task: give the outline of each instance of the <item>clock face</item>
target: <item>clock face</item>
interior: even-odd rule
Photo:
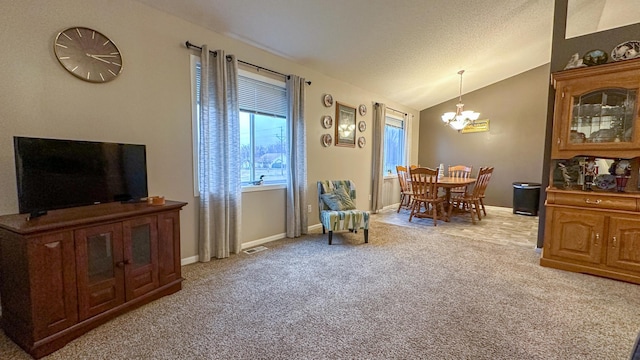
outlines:
[[[61,65],[68,71],[75,76],[83,80],[96,83],[103,83],[114,79],[122,72],[122,57],[117,47],[109,38],[97,31],[83,27],[74,27],[62,31],[56,38],[54,44],[54,51],[57,58]]]

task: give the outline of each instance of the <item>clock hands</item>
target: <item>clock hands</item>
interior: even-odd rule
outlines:
[[[107,63],[111,63],[111,62],[104,59],[103,58],[103,57],[110,58],[114,58],[117,56],[113,55],[95,55],[87,53],[86,54],[87,56],[100,61]]]

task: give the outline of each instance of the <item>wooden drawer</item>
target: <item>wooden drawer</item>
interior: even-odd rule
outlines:
[[[629,211],[638,211],[637,200],[635,197],[626,197],[590,192],[573,193],[571,192],[550,192],[548,195],[547,203],[552,204],[602,209],[609,209]]]

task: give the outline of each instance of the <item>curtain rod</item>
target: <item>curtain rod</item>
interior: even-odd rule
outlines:
[[[402,114],[406,116],[409,114],[402,111],[391,108],[387,106],[386,109],[390,109],[388,110],[394,111],[398,113]],[[379,105],[378,101],[377,103],[376,101],[375,105]]]
[[[237,61],[240,63],[256,68],[258,70],[264,70],[284,77],[288,79],[290,78],[290,76],[276,71],[259,66],[248,62],[243,61],[238,59]],[[186,40],[185,44],[187,48],[195,48],[201,50],[202,50],[202,47],[193,44]],[[311,85],[311,81],[306,81],[307,85]],[[210,49],[210,52],[215,54],[217,52],[215,51],[211,51]]]

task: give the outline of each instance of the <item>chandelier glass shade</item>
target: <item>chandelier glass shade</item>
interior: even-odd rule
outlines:
[[[456,112],[447,112],[443,114],[441,118],[444,123],[454,129],[459,131],[469,124],[473,124],[479,117],[480,113],[475,112],[471,110],[464,110],[464,105],[462,102],[462,74],[465,72],[462,70],[457,73],[460,75],[460,82],[459,101],[456,105]]]

